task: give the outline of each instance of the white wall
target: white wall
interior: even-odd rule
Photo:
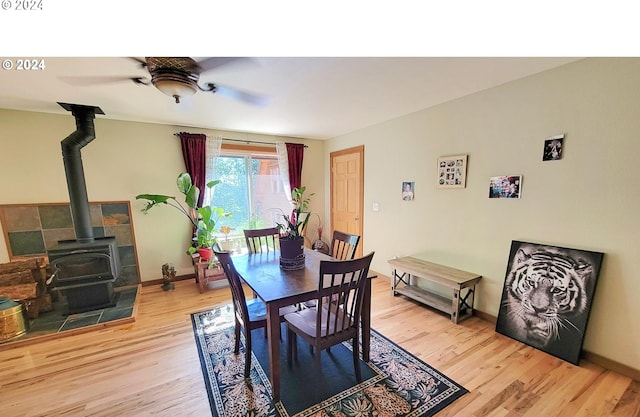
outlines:
[[[498,312],[511,240],[520,240],[604,252],[605,258],[597,286],[584,349],[640,370],[640,333],[638,329],[640,282],[636,265],[640,257],[638,235],[640,231],[640,163],[640,59],[587,59],[339,137],[329,141],[325,161],[330,152],[358,145],[365,144],[365,185],[364,252],[376,250],[372,269],[387,275],[392,273],[386,261],[394,256],[413,255],[483,275],[476,301],[477,309],[495,316]],[[436,189],[436,160],[439,156],[469,154],[466,189]],[[489,177],[497,175],[523,175],[522,199],[488,199]],[[563,159],[557,161],[541,161],[545,137],[566,133]],[[415,181],[415,201],[402,202],[400,194],[401,181]],[[379,213],[372,210],[373,202],[381,204]]]
[[[322,160],[325,144],[319,141],[198,129],[165,125],[107,120],[98,115],[95,120],[96,138],[81,150],[89,201],[130,201],[141,277],[145,281],[162,278],[161,265],[166,262],[173,262],[179,275],[194,273],[190,260],[185,252],[190,240],[190,225],[187,219],[169,206],[156,207],[147,215],[140,213],[145,203],[135,199],[136,194],[153,193],[181,196],[176,187],[176,176],[185,170],[179,140],[173,133],[183,131],[239,139],[271,142],[286,141],[306,144],[303,178],[303,182],[321,198],[324,194],[323,177],[314,173],[323,171]],[[16,111],[0,110],[0,204],[53,203],[69,201],[60,142],[76,129],[73,115],[57,115]],[[9,259],[3,233],[0,229],[0,263]],[[323,216],[321,200],[311,207]]]

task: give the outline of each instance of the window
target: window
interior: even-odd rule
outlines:
[[[227,146],[223,145],[220,156],[216,160],[213,174],[209,173],[208,177],[220,180],[219,184],[213,189],[212,205],[222,207],[233,215],[223,220],[221,226],[228,226],[233,230],[221,240],[243,236],[243,229],[263,228],[275,226],[277,222],[282,222],[282,214],[290,212],[291,208],[281,180],[277,155],[275,149],[264,150],[264,148],[250,147]],[[236,239],[240,242],[244,243],[242,239]]]

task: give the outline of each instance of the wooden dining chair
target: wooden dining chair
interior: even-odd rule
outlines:
[[[353,259],[355,255],[360,238],[360,236],[346,233],[334,229],[332,239],[330,255],[339,260]]]
[[[332,242],[330,251],[330,255],[337,260],[346,260],[354,258],[360,238],[360,236],[346,233],[336,230],[333,231]],[[303,303],[303,307],[311,308],[315,306],[315,300],[310,300]]]
[[[271,252],[276,250],[276,239],[279,235],[278,229],[275,227],[270,228],[256,229],[245,229],[244,232],[247,248],[250,253]]]
[[[315,349],[314,358],[316,372],[320,370],[320,359],[322,351],[344,341],[351,340],[352,344],[353,360],[357,381],[361,381],[361,373],[359,359],[359,335],[360,319],[365,293],[365,286],[367,282],[369,268],[375,252],[371,252],[368,256],[356,259],[341,261],[321,261],[319,271],[319,284],[315,307],[304,309],[286,314],[283,318],[287,324],[287,359],[290,366],[294,356],[297,360],[297,336],[301,337]],[[328,300],[340,300],[339,304]]]
[[[260,300],[256,298],[248,300],[246,299],[242,285],[241,277],[236,270],[231,256],[229,252],[220,251],[214,248],[214,253],[222,267],[225,273],[231,289],[235,318],[235,342],[234,353],[239,354],[240,337],[242,331],[245,339],[245,362],[244,377],[248,378],[250,374],[252,345],[251,331],[260,328],[266,328],[267,324],[267,318],[266,305]],[[284,315],[298,310],[294,305],[280,308],[281,323],[284,321]]]
[[[279,231],[275,226],[270,228],[254,229],[245,229],[244,234],[247,248],[249,254],[268,252],[272,252],[276,250],[276,239],[279,235]],[[254,298],[258,297],[257,296],[254,291]]]

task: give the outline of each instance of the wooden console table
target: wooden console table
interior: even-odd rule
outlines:
[[[442,311],[450,315],[452,322],[457,324],[459,321],[472,315],[476,283],[482,278],[480,275],[433,263],[412,257],[393,258],[387,262],[393,267],[392,290],[393,295],[401,294]],[[454,290],[452,299],[436,294],[416,285],[415,279],[423,279]],[[411,281],[412,276],[415,282]]]
[[[200,293],[203,293],[208,283],[221,280],[226,280],[226,275],[220,266],[216,263],[209,269],[209,261],[205,261],[201,260],[199,254],[195,253],[192,256],[196,282],[198,285]]]

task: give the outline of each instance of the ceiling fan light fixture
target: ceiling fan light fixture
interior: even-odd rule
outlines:
[[[190,79],[182,77],[166,76],[153,77],[152,81],[154,86],[163,93],[175,99],[177,104],[180,102],[180,98],[190,96],[196,93],[197,89],[197,83]]]
[[[138,85],[148,86],[152,85],[164,94],[173,98],[176,103],[180,103],[181,99],[195,94],[199,90],[205,92],[218,94],[253,105],[263,106],[267,104],[267,98],[231,87],[210,82],[199,85],[201,71],[208,71],[230,62],[245,58],[208,58],[198,62],[188,57],[146,57],[145,59],[133,58],[141,67],[147,70],[151,78],[139,76],[127,77],[112,76],[100,77],[58,77],[68,79],[69,84],[73,82],[77,85],[86,85],[100,83],[110,83],[128,80]]]

